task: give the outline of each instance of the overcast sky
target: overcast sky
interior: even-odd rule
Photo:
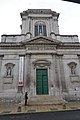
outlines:
[[[3,34],[20,34],[21,32],[20,27],[21,21],[20,12],[24,11],[28,9],[50,9],[59,13],[60,13],[59,20],[59,26],[60,34],[67,35],[78,35],[79,37],[79,41],[80,39],[80,4],[74,3],[58,0],[0,0],[0,37]]]

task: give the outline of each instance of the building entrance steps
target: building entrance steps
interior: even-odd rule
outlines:
[[[10,104],[12,103],[8,104],[7,103],[0,105],[0,115],[3,114],[13,114],[28,113],[42,112],[51,111],[62,111],[71,110],[75,110],[80,109],[80,101],[70,102],[69,102],[66,104],[38,104],[34,105],[36,104],[32,105],[28,103],[27,107],[26,105],[25,107],[24,102],[23,100],[22,103],[20,103],[14,104],[16,103],[12,104],[14,103]]]
[[[29,97],[28,102],[28,104],[33,105],[39,105],[37,104],[41,105],[42,103],[42,105],[49,104],[62,104],[67,102],[60,96],[46,95],[37,95],[33,97]]]

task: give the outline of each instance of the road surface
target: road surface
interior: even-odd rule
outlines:
[[[80,110],[75,110],[71,111],[67,111],[61,112],[62,111],[58,112],[50,112],[36,113],[26,113],[22,114],[8,115],[0,115],[0,120],[80,120]]]

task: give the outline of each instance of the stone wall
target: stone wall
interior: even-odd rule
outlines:
[[[1,77],[0,78],[2,82],[2,84],[0,84],[1,85],[0,88],[2,88],[1,92],[3,90],[4,91],[9,89],[13,89],[13,90],[17,89],[18,85],[18,73],[19,65],[18,67],[19,61],[18,55],[12,55],[8,54],[10,55],[4,55],[2,62],[1,73]],[[8,73],[8,68],[12,69],[11,70],[10,73]]]

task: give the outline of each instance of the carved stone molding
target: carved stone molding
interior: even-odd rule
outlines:
[[[46,66],[49,67],[50,67],[51,63],[50,61],[41,59],[42,60],[37,60],[33,62],[34,68],[37,67],[37,66],[42,68]]]
[[[3,80],[3,84],[12,84],[13,82],[13,77],[4,77]]]
[[[79,75],[74,75],[70,76],[70,79],[72,83],[74,82],[77,83],[75,82],[80,82],[79,77]]]
[[[57,49],[53,46],[30,46],[26,48],[28,49],[26,50],[55,50]]]

